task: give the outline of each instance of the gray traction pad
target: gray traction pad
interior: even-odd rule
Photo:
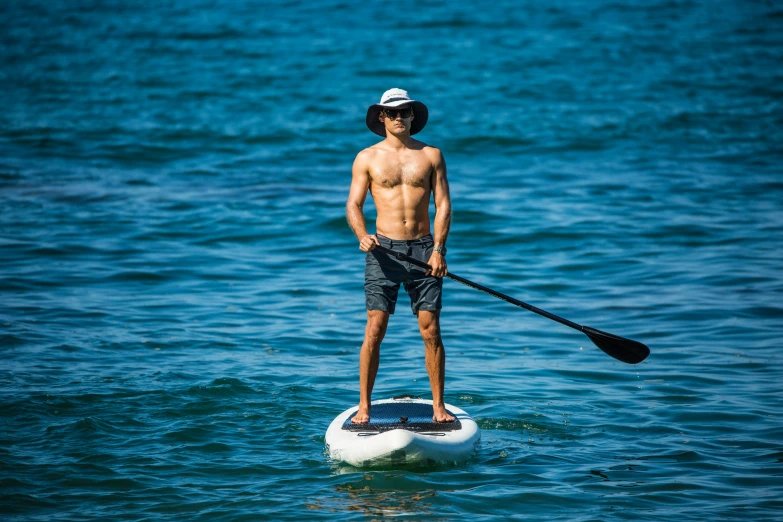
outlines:
[[[433,412],[431,404],[401,402],[397,402],[378,404],[372,406],[370,414],[370,422],[363,424],[354,424],[350,420],[358,413],[358,409],[350,414],[342,426],[342,430],[361,432],[384,432],[396,429],[403,429],[418,432],[438,432],[457,431],[463,428],[458,418],[454,422],[444,423],[434,422],[432,418]],[[454,413],[448,410],[449,414],[456,417]]]

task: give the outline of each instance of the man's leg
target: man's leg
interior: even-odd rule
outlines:
[[[445,378],[445,349],[442,342],[439,324],[440,311],[430,311],[420,310],[417,315],[420,331],[425,347],[425,363],[430,382],[433,400],[433,419],[437,422],[451,422],[456,419],[446,412],[443,398]]]
[[[364,423],[369,422],[371,397],[372,391],[379,366],[380,346],[385,335],[389,319],[390,313],[386,311],[376,310],[367,310],[368,319],[365,332],[365,336],[360,355],[360,399],[358,412],[354,417],[352,423]]]

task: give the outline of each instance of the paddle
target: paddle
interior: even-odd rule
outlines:
[[[447,273],[447,277],[465,285],[476,289],[540,315],[582,332],[589,337],[594,344],[611,357],[629,364],[635,364],[641,362],[649,355],[650,351],[647,346],[639,342],[621,337],[586,326],[583,326],[511,297],[504,294],[451,273]],[[412,258],[404,254],[376,245],[375,249],[394,257],[399,260],[407,262],[422,268],[431,270],[431,266],[426,263]]]

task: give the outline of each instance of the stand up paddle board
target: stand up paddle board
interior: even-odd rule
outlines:
[[[446,404],[447,411],[457,419],[453,422],[441,423],[433,421],[432,401],[409,395],[405,395],[371,402],[370,422],[356,425],[350,421],[358,411],[357,406],[347,410],[334,418],[325,435],[326,446],[332,459],[360,467],[369,467],[393,464],[459,462],[469,458],[480,444],[480,431],[475,421],[462,409]]]

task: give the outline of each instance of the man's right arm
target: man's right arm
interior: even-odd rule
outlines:
[[[363,207],[370,184],[370,178],[368,166],[368,153],[366,150],[359,153],[354,162],[352,170],[352,181],[346,206],[346,217],[349,225],[353,231],[360,243],[359,248],[363,251],[367,252],[375,248],[375,244],[379,244],[376,236],[368,234],[363,212]]]

